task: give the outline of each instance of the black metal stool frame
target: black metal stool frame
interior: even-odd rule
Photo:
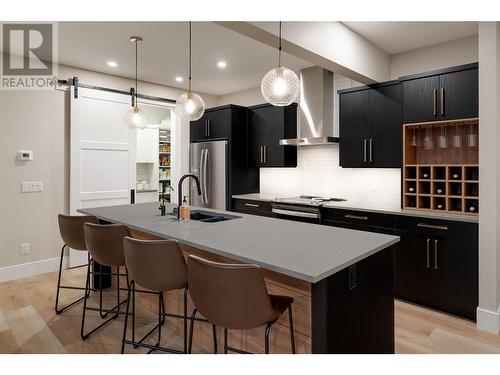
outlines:
[[[291,346],[292,354],[296,354],[295,340],[293,320],[292,309],[291,304],[288,308],[289,319],[289,323]],[[252,353],[235,348],[228,345],[228,329],[224,327],[224,354],[227,354],[229,351],[241,354],[252,354]],[[270,330],[272,326],[277,320],[277,319],[266,324],[265,333],[265,354],[269,354],[269,338]],[[197,312],[197,309],[194,309],[192,316],[191,324],[190,328],[189,347],[189,353],[191,353],[193,337],[194,322],[194,318]],[[217,352],[217,345],[216,340],[215,325],[213,325],[214,335],[214,354],[218,353]]]
[[[189,318],[187,314],[187,299],[188,287],[184,288],[184,315],[180,315],[166,312],[165,309],[163,297],[163,292],[159,292],[158,315],[158,324],[156,325],[138,341],[135,341],[135,293],[138,292],[135,287],[135,280],[130,281],[127,296],[127,303],[123,333],[121,352],[124,355],[125,345],[133,345],[134,348],[141,347],[149,349],[148,354],[157,351],[179,354],[187,354],[187,338],[188,334],[187,329],[187,321]],[[183,351],[175,349],[163,347],[160,346],[161,338],[161,328],[165,321],[165,317],[172,317],[184,319],[184,346]],[[158,330],[157,342],[155,345],[145,344],[143,341],[152,334],[152,333]],[[127,340],[126,338],[129,315],[132,315],[132,340]],[[132,301],[132,314],[129,313],[130,307],[130,301]]]

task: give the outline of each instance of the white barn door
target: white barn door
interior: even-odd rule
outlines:
[[[75,215],[78,208],[118,205],[130,203],[131,189],[135,189],[136,177],[136,130],[131,130],[125,125],[124,116],[131,104],[130,95],[119,94],[90,89],[78,88],[78,98],[74,98],[74,87],[71,87],[70,116],[70,214]],[[87,255],[79,251],[70,250],[70,267],[83,264],[87,261]]]

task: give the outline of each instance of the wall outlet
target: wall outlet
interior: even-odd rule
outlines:
[[[39,182],[22,182],[21,185],[21,190],[23,193],[38,192],[42,192],[43,190],[43,182],[41,181],[37,181]]]
[[[28,255],[30,251],[30,244],[28,243],[21,243],[20,248],[20,255]]]

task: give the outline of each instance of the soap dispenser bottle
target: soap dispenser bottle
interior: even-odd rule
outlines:
[[[187,203],[187,196],[184,196],[181,207],[180,208],[180,220],[185,221],[190,220],[190,208]]]

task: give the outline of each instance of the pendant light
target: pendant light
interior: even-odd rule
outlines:
[[[138,93],[137,89],[138,85],[138,43],[143,41],[142,37],[135,36],[131,36],[130,40],[135,46],[135,90],[132,102],[133,104],[131,108],[127,112],[125,115],[125,122],[128,127],[134,129],[141,129],[146,127],[147,123],[147,117],[145,113],[142,109],[138,107],[138,101],[137,99]]]
[[[282,40],[282,23],[280,20],[279,25],[279,36],[278,59],[278,67],[271,70],[263,77],[261,84],[261,91],[263,96],[266,101],[275,106],[286,106],[292,103],[298,97],[300,83],[299,79],[293,71],[287,68],[281,66]]]
[[[177,99],[176,104],[176,110],[184,120],[193,121],[200,119],[203,115],[205,110],[205,104],[202,98],[197,94],[192,92],[192,78],[191,74],[192,68],[192,24],[193,23],[189,22],[189,65],[188,88],[188,92],[183,94]]]

